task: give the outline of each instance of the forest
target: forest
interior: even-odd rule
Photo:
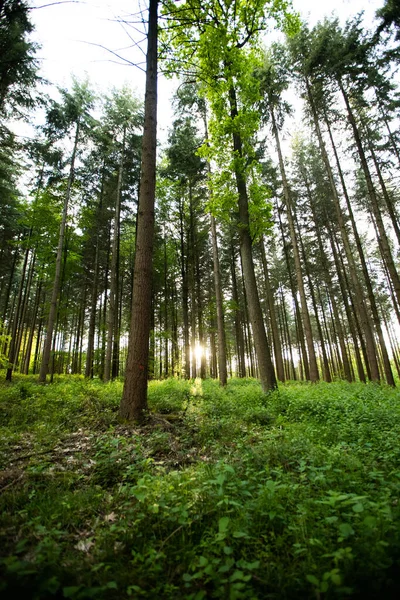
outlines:
[[[398,598],[400,594],[400,219],[400,124],[399,119],[400,7],[397,0],[383,0],[372,24],[356,13],[344,23],[334,14],[311,27],[286,0],[151,0],[123,22],[134,37],[145,24],[145,94],[127,85],[100,94],[93,81],[72,76],[70,85],[52,92],[40,73],[40,46],[33,38],[32,4],[24,0],[0,0],[0,592],[3,598],[52,599],[263,599]],[[161,74],[178,82],[172,100],[173,117],[164,143],[157,138],[158,80]]]

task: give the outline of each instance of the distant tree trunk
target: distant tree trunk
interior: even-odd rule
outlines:
[[[296,288],[293,278],[293,276],[289,258],[288,248],[279,209],[277,211],[281,234],[286,265],[289,277],[290,286],[295,307],[295,321],[297,322],[298,332],[298,339],[301,350],[300,357],[301,357],[304,369],[304,375],[306,380],[310,380],[310,372],[308,358],[305,343],[305,339],[301,317],[301,314],[298,302]]]
[[[223,299],[218,251],[217,235],[216,228],[215,219],[212,214],[210,217],[211,223],[211,231],[213,254],[213,263],[214,283],[217,318],[218,344],[218,367],[220,385],[225,386],[227,382],[227,370],[226,347],[225,328],[223,306]]]
[[[114,218],[113,234],[111,254],[110,283],[110,288],[107,327],[107,339],[105,360],[104,373],[104,381],[109,381],[112,373],[112,356],[114,336],[116,335],[116,325],[118,321],[118,276],[119,278],[118,267],[120,217],[121,195],[122,181],[125,146],[126,128],[124,128],[123,136],[123,140],[118,172]]]
[[[17,299],[15,312],[12,320],[11,339],[8,357],[8,367],[6,373],[6,381],[11,381],[13,371],[17,358],[17,338],[22,308],[24,284],[26,271],[30,252],[29,246],[25,251],[25,255]],[[31,230],[28,239],[29,241],[31,234]]]
[[[333,137],[329,121],[325,114],[325,122],[327,126],[329,136],[334,153],[348,212],[350,217],[354,237],[361,264],[368,297],[371,308],[375,328],[377,332],[382,354],[384,370],[387,383],[392,386],[395,385],[385,341],[383,334],[379,315],[376,304],[375,296],[372,287],[371,279],[369,274],[361,241],[357,228],[351,204],[336,148]]]
[[[315,232],[318,244],[319,251],[325,275],[325,280],[328,290],[329,297],[331,302],[338,335],[341,352],[341,358],[343,363],[344,375],[347,380],[351,382],[353,380],[350,368],[350,363],[345,342],[343,328],[341,323],[333,290],[332,279],[326,254],[322,240],[321,233],[318,223],[315,205],[307,176],[304,170],[302,170],[302,175],[312,213],[315,226]]]
[[[152,272],[156,170],[157,101],[157,22],[158,0],[150,0],[149,9],[148,42],[147,55],[145,108],[140,189],[137,219],[137,229],[132,308],[132,313],[124,389],[120,407],[121,418],[142,420],[147,407],[147,384],[152,287]]]
[[[236,259],[234,250],[232,245],[231,271],[232,287],[232,299],[234,303],[234,315],[235,333],[238,364],[237,375],[242,378],[246,377],[245,350],[243,331],[243,320],[241,307],[240,309],[236,272]]]
[[[184,361],[183,365],[184,377],[189,380],[191,375],[190,370],[190,348],[189,325],[189,305],[188,298],[189,294],[188,285],[188,258],[185,254],[185,240],[184,217],[183,199],[179,198],[179,205],[180,235],[180,253],[181,267],[182,289],[182,305],[183,327],[184,349]]]
[[[191,309],[190,313],[191,335],[191,377],[196,379],[197,375],[196,337],[196,322],[197,304],[195,280],[195,267],[196,245],[196,237],[195,232],[196,228],[194,216],[192,189],[192,183],[189,179],[188,185],[189,205],[189,228],[188,241],[189,239],[188,256],[189,259],[188,264],[190,268],[189,274],[190,276],[190,305]]]
[[[285,300],[283,292],[282,287],[280,287],[281,305],[281,309],[283,325],[282,330],[283,330],[286,346],[289,352],[290,360],[287,371],[287,379],[297,380],[297,376],[295,367],[294,363],[293,350],[289,326]]]
[[[359,281],[352,250],[348,236],[346,226],[341,207],[333,173],[322,135],[311,89],[310,83],[306,81],[308,99],[312,114],[321,153],[324,162],[332,193],[332,198],[344,248],[348,264],[351,279],[355,292],[355,302],[360,320],[362,330],[365,337],[368,367],[373,381],[380,381],[380,376],[373,333],[364,299],[363,291]]]
[[[332,233],[328,228],[329,237],[337,274],[343,302],[350,331],[353,343],[354,352],[359,379],[364,383],[366,382],[366,378],[362,362],[359,348],[356,328],[355,323],[356,317],[355,313],[351,310],[348,299],[349,297],[351,300],[351,293],[346,283],[346,281],[335,243],[335,239]],[[365,353],[366,367],[368,366],[368,358]],[[360,344],[363,345],[363,341],[361,336],[360,340]]]
[[[279,381],[285,381],[285,377],[284,370],[282,350],[276,313],[274,298],[270,283],[269,272],[263,238],[260,243],[261,256],[264,274],[264,279],[266,298],[268,305],[271,327],[277,375]]]
[[[169,339],[169,312],[168,314],[169,299],[168,269],[167,247],[166,240],[166,233],[164,229],[163,235],[164,243],[163,241],[164,259],[164,335],[165,333],[164,342],[164,376],[168,378],[169,372],[169,345],[168,347]],[[173,374],[173,368],[172,371]]]
[[[379,240],[382,251],[382,257],[387,266],[394,288],[397,300],[400,305],[400,278],[395,265],[391,251],[389,241],[386,233],[386,229],[382,218],[376,193],[365,154],[362,143],[361,138],[348,96],[340,79],[339,86],[346,105],[348,119],[352,129],[367,186],[369,198],[379,234]]]
[[[39,305],[42,288],[43,281],[41,278],[38,283],[36,288],[35,301],[32,313],[29,336],[25,353],[24,366],[23,372],[27,375],[29,373],[29,369],[31,357],[33,341],[35,332],[36,323],[38,315]]]
[[[196,285],[197,305],[198,323],[199,341],[201,349],[200,372],[200,378],[205,380],[206,374],[206,358],[204,342],[204,324],[203,303],[202,286],[200,268],[200,261],[199,252],[196,252]]]
[[[29,302],[29,299],[36,259],[36,247],[32,253],[29,267],[27,280],[24,293],[20,316],[19,320],[20,324],[18,328],[18,332],[15,349],[15,361],[18,366],[20,371],[24,371],[22,370],[19,364],[19,359],[22,341],[24,333],[24,326],[26,319],[26,315]]]
[[[55,269],[48,321],[39,377],[39,382],[45,383],[49,367],[51,348],[59,294],[60,288],[62,261],[65,233],[66,229],[68,208],[71,194],[75,171],[75,163],[80,131],[80,120],[78,119],[76,125],[73,149],[70,162],[70,169],[67,184],[67,189],[65,194],[58,244]]]
[[[375,168],[383,195],[391,221],[397,240],[398,244],[400,244],[400,235],[399,218],[396,213],[395,208],[389,194],[384,180],[379,162],[374,149],[368,132],[366,132],[368,146]]]
[[[302,272],[302,268],[297,238],[293,219],[292,202],[281,149],[279,135],[272,104],[270,104],[270,111],[272,123],[272,129],[275,139],[278,155],[283,187],[283,196],[285,203],[291,241],[294,259],[297,287],[299,291],[302,320],[306,338],[308,354],[310,377],[311,382],[317,382],[319,379],[319,375],[315,352],[312,328],[308,309]]]
[[[9,309],[9,303],[11,292],[17,261],[19,257],[19,248],[17,247],[14,252],[8,283],[4,301],[2,319],[2,323],[6,322],[7,313]]]

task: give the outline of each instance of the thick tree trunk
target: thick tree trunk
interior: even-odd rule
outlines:
[[[120,409],[121,418],[142,420],[147,407],[147,384],[152,287],[152,274],[156,169],[157,104],[157,20],[158,0],[150,0],[149,9],[148,43],[147,54],[145,110],[142,149],[142,159],[140,189],[137,222],[137,229],[131,323],[124,389]]]

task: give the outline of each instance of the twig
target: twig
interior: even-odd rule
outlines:
[[[172,536],[173,536],[182,529],[184,525],[181,525],[176,529],[168,536],[167,537],[162,543],[159,549],[160,552],[164,546]]]
[[[24,473],[23,473],[16,479],[15,479],[5,486],[1,488],[0,489],[0,493],[1,493],[8,488],[15,484],[19,481],[24,477]]]

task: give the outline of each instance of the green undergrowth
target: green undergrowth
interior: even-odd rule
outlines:
[[[32,377],[17,377],[14,384],[0,385],[0,569],[0,594],[2,598],[31,598],[114,599],[135,598],[200,600],[204,598],[243,599],[400,598],[400,392],[383,386],[341,383],[309,385],[290,382],[268,397],[262,394],[258,381],[233,379],[224,390],[211,380],[150,382],[148,419],[140,426],[119,421],[118,410],[123,382],[104,383],[71,377],[57,379],[52,385],[39,386]]]

